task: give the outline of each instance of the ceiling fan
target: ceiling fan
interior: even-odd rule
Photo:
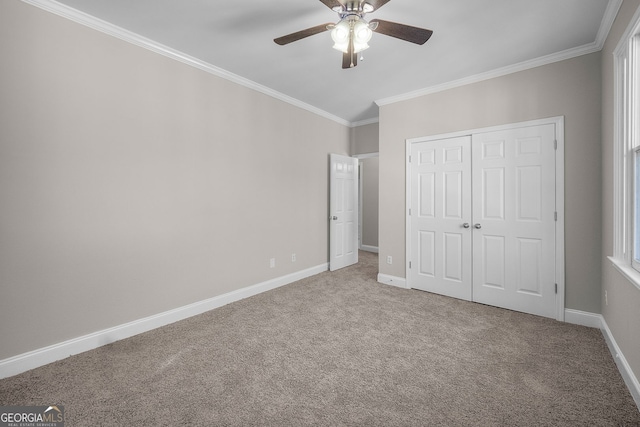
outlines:
[[[363,17],[368,13],[373,12],[391,0],[319,0],[325,5],[340,15],[340,20],[337,24],[329,23],[323,24],[273,39],[279,45],[285,45],[325,31],[331,31],[331,35],[334,42],[334,48],[343,52],[342,68],[346,69],[356,67],[358,59],[357,54],[369,47],[368,43],[374,31],[389,36],[421,45],[425,43],[432,35],[434,31],[397,23],[375,19],[368,22]]]

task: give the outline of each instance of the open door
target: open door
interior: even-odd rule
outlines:
[[[358,263],[358,160],[359,159],[330,153],[330,196],[329,219],[330,227],[329,248],[329,269],[332,271]]]

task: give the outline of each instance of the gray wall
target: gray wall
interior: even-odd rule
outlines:
[[[379,157],[360,159],[362,186],[362,244],[374,248],[378,248],[378,234],[379,190]]]
[[[370,124],[351,128],[351,152],[353,155],[362,154],[377,153],[379,149],[379,123],[374,123]]]
[[[603,105],[602,110],[602,133],[603,193],[602,210],[603,214],[602,231],[602,268],[603,272],[602,281],[602,313],[617,343],[634,373],[636,378],[640,378],[640,292],[612,266],[607,257],[613,255],[613,229],[614,225],[613,216],[613,176],[614,128],[613,124],[614,116],[614,92],[613,51],[620,40],[622,35],[640,4],[639,0],[625,0],[603,49],[602,74]],[[604,301],[604,290],[608,295],[608,306]]]
[[[601,225],[601,125],[601,81],[600,52],[552,64],[380,107],[380,217],[379,236],[380,260],[385,260],[390,254],[393,258],[393,265],[380,261],[379,267],[380,273],[405,278],[405,139],[558,116],[565,116],[565,201],[566,223],[565,233],[566,253],[566,307],[596,313],[600,313],[601,291],[601,237],[599,232]]]
[[[328,152],[349,155],[351,129],[233,83],[56,16],[17,0],[0,1],[0,196],[0,360],[32,350],[196,302],[327,262]],[[271,257],[276,257],[276,268],[268,268]],[[297,254],[297,262],[291,263],[291,253]]]

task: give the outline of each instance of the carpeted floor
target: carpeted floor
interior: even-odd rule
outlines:
[[[360,264],[331,273],[327,272],[230,305],[225,307],[0,381],[0,406],[64,404],[68,426],[253,426],[347,425],[354,426],[575,426],[640,426],[640,414],[623,382],[599,330],[562,323],[551,320],[421,292],[377,284],[377,258],[374,254],[362,253]]]

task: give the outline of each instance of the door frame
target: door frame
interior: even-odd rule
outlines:
[[[364,182],[362,174],[362,161],[367,159],[374,158],[379,158],[379,152],[374,152],[372,153],[362,154],[358,154],[351,156],[358,159],[358,163],[359,169],[358,174],[359,184],[358,207],[359,205],[359,239],[358,237],[359,250],[364,250],[370,252],[378,253],[378,247],[367,246],[363,246],[362,242],[363,238],[363,202],[364,186]]]
[[[470,136],[474,134],[514,129],[518,128],[551,124],[555,124],[555,137],[557,145],[555,164],[555,201],[557,216],[555,235],[555,281],[557,285],[556,304],[556,320],[564,322],[565,316],[565,239],[564,226],[565,222],[564,199],[564,115],[536,120],[527,121],[461,131],[408,139],[405,142],[405,186],[406,192],[405,199],[406,203],[405,210],[405,248],[406,258],[405,268],[406,288],[412,288],[409,267],[411,260],[411,224],[409,212],[411,205],[411,167],[410,158],[412,144],[464,136]]]

